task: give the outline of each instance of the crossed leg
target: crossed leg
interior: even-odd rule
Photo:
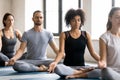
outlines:
[[[82,68],[79,70],[75,70],[74,74],[66,76],[66,79],[71,78],[80,78],[81,77],[82,78],[87,77],[87,72],[91,71],[95,68],[84,68],[86,69]]]

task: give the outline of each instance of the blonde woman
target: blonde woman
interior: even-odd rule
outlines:
[[[101,35],[99,42],[100,40],[100,59],[99,66],[102,70],[103,68],[102,72],[102,76],[104,80],[119,80],[120,78],[120,7],[113,7],[110,12],[108,17],[107,30],[103,35],[102,33],[102,37]]]

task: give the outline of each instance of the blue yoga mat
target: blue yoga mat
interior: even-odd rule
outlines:
[[[25,74],[23,75],[34,74],[48,74],[48,72],[22,72],[24,73],[20,72],[22,73],[14,71],[12,67],[0,67],[0,76],[4,76],[17,75],[21,75]]]
[[[37,78],[27,78],[25,79],[10,79],[13,80],[57,80],[55,79],[49,79]],[[69,79],[70,80],[101,80],[99,79],[95,78],[97,79]],[[59,80],[65,80],[65,79],[56,79]],[[67,78],[66,80],[69,80]]]
[[[14,71],[12,67],[0,67],[0,80],[66,80],[64,79],[60,79],[60,76],[54,73],[42,72],[31,72],[21,73]],[[101,80],[99,78],[89,79],[91,78],[87,79],[89,78],[81,78],[79,79],[68,79],[71,80]]]
[[[42,72],[27,72],[21,73],[14,71],[12,67],[0,67],[0,80],[56,80],[60,78],[60,76],[54,73]]]

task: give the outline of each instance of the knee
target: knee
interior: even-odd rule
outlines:
[[[63,66],[60,65],[62,64],[58,64],[55,69],[55,73],[59,75],[63,75],[64,74],[64,70]]]
[[[116,72],[110,68],[108,67],[103,69],[102,70],[101,76],[103,80],[118,80],[120,78],[118,74],[116,73],[118,72]]]
[[[24,65],[24,63],[18,61],[17,60],[13,66],[13,68],[15,71],[22,72],[23,72],[25,68]]]
[[[71,75],[73,74],[75,70],[70,67],[66,66],[62,64],[58,64],[55,69],[55,73],[57,73],[57,74],[62,76]]]
[[[111,68],[107,67],[108,68],[103,68],[102,71],[102,75],[110,73],[108,72],[111,71]]]
[[[56,74],[60,74],[61,72],[60,67],[61,66],[57,65],[54,71]]]
[[[87,77],[90,78],[96,78],[101,77],[101,69],[94,69],[94,70],[87,72]]]

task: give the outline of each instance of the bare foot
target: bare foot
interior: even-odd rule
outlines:
[[[76,70],[74,73],[74,74],[78,74],[88,72],[93,70],[95,68],[90,67],[92,68],[81,68],[80,70]]]
[[[66,79],[75,78],[82,78],[87,77],[87,74],[85,73],[78,73],[80,74],[75,74],[66,76]]]
[[[8,62],[5,62],[5,66],[8,66]]]
[[[95,68],[84,68],[86,69],[82,68],[79,70],[75,70],[74,74],[66,76],[66,79],[71,78],[81,78],[79,77],[83,78],[88,76],[87,75],[86,73],[93,70]]]
[[[5,62],[5,66],[13,66],[15,64],[10,64],[7,62]]]
[[[39,71],[43,71],[43,72],[48,70],[48,67],[44,65],[40,65],[39,67]]]
[[[7,63],[9,62],[5,62],[5,66],[13,66]]]

